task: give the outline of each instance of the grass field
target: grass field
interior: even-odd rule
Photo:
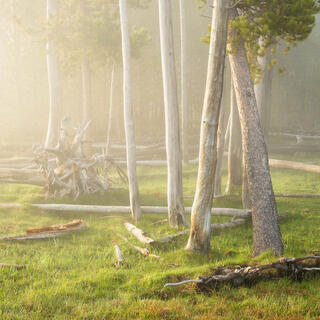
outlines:
[[[0,242],[0,262],[27,265],[25,270],[0,269],[0,319],[154,319],[320,319],[320,278],[316,277],[297,283],[287,279],[261,282],[251,287],[233,288],[226,286],[217,291],[204,294],[197,291],[195,286],[189,285],[177,288],[163,288],[164,283],[209,274],[213,268],[221,265],[256,264],[274,261],[274,257],[268,253],[258,258],[252,258],[252,232],[250,223],[239,227],[214,233],[211,240],[212,250],[206,258],[183,251],[188,236],[183,236],[169,244],[150,249],[152,253],[162,256],[161,260],[143,257],[117,237],[117,233],[123,234],[135,244],[139,245],[123,226],[121,218],[106,218],[106,214],[92,214],[68,212],[46,212],[30,208],[29,204],[33,202],[44,202],[41,188],[21,185],[0,185],[0,202],[23,203],[23,209],[0,209],[0,236],[22,234],[26,228],[69,222],[74,219],[83,219],[89,227],[86,231],[57,239],[19,243]],[[290,215],[280,220],[287,257],[308,255],[313,251],[320,251],[320,199],[292,199],[278,198],[279,211],[289,211]],[[275,193],[320,193],[319,175],[286,170],[272,170]],[[142,205],[166,205],[166,168],[139,168],[141,199]],[[128,195],[125,189],[111,191],[105,196],[82,197],[77,203],[90,204],[123,205],[128,204]],[[138,225],[155,239],[175,231],[165,225],[151,226],[152,222],[166,218],[162,215],[145,215]],[[194,194],[197,167],[189,166],[184,169],[184,190],[186,197]],[[127,264],[119,269],[112,268],[115,258],[112,240],[117,240]],[[238,197],[215,200],[214,206],[241,208],[241,203]],[[186,198],[185,205],[192,206],[192,199]],[[130,215],[120,216],[130,220]],[[215,222],[225,218],[213,218]]]

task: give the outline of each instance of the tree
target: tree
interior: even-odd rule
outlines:
[[[230,132],[228,148],[228,176],[226,188],[226,193],[231,194],[235,192],[240,189],[242,181],[242,143],[239,116],[236,98],[235,94],[234,89],[233,81],[231,79],[231,94],[230,101],[231,105],[230,110]]]
[[[241,126],[245,171],[246,171],[252,212],[254,254],[258,255],[267,250],[271,250],[277,255],[281,255],[284,250],[278,219],[277,209],[270,174],[267,151],[262,130],[260,124],[258,111],[250,69],[244,42],[242,38],[239,38],[237,31],[233,28],[230,34],[230,39],[238,39],[236,49],[230,40],[228,45],[228,49],[232,54],[229,55],[232,75],[239,113]],[[236,14],[234,9],[234,16]]]
[[[216,148],[219,117],[222,96],[226,48],[226,44],[228,24],[228,16],[227,1],[221,0],[215,0],[214,5],[211,32],[209,55],[207,80],[202,117],[200,139],[199,166],[196,188],[196,192],[192,209],[190,234],[186,250],[198,251],[204,253],[208,253],[210,249],[211,217],[211,211],[214,192],[214,184],[217,159],[217,148]]]
[[[59,131],[58,131],[61,114],[60,110],[61,106],[61,80],[59,74],[59,65],[57,53],[55,46],[52,32],[49,32],[47,42],[47,68],[48,74],[49,96],[49,112],[47,133],[45,143],[45,148],[52,147],[56,142],[57,136]],[[49,25],[53,19],[54,19],[58,12],[58,0],[47,0],[47,20]]]
[[[188,79],[187,78],[187,67],[188,63],[187,54],[187,28],[186,21],[185,4],[185,0],[180,0],[180,22],[181,44],[180,48],[181,52],[181,104],[182,124],[181,129],[182,127],[182,146],[183,160],[186,164],[188,157],[189,151],[188,147],[189,143],[188,137],[189,133],[189,123],[188,125],[189,117],[189,112],[187,88]]]
[[[127,0],[119,0],[122,41],[123,70],[123,83],[124,105],[124,117],[126,141],[127,165],[129,185],[130,202],[132,215],[133,219],[138,220],[142,214],[139,201],[139,195],[138,182],[136,168],[136,151],[133,116],[131,90],[131,75],[130,52],[130,41],[128,23],[127,4]]]
[[[177,92],[176,72],[173,39],[172,21],[171,12],[171,0],[159,0],[159,15],[160,31],[161,53],[165,111],[166,139],[167,165],[168,167],[168,209],[169,225],[177,227],[187,223],[184,214],[184,209],[182,183],[182,166],[180,146],[179,114]]]

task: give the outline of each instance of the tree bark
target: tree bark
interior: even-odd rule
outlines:
[[[236,97],[234,90],[233,82],[231,79],[231,94],[230,125],[230,135],[228,147],[228,178],[225,192],[228,194],[232,194],[237,193],[240,189],[242,182],[242,144],[240,123]]]
[[[260,124],[258,110],[254,92],[253,82],[250,73],[244,42],[233,27],[230,33],[230,39],[239,39],[235,48],[230,40],[228,44],[228,51],[231,52],[230,57],[231,70],[233,79],[239,112],[241,126],[245,169],[247,173],[249,193],[252,205],[253,237],[254,254],[258,255],[267,250],[272,250],[274,254],[281,255],[284,250],[281,233],[278,220],[276,204],[270,175],[267,150],[262,130]],[[231,12],[234,18],[236,15],[236,8]]]
[[[228,16],[227,1],[223,0],[215,0],[214,5],[211,33],[207,79],[201,126],[200,141],[199,164],[195,198],[192,209],[191,224],[190,234],[186,250],[198,251],[202,253],[208,253],[210,249],[210,230],[211,211],[214,192],[214,183],[217,159],[217,135],[219,116],[223,89],[224,69],[225,64],[226,44],[228,24]]]
[[[180,144],[179,115],[177,92],[176,72],[173,39],[173,35],[171,11],[171,0],[159,0],[159,13],[160,31],[161,53],[163,81],[165,113],[166,139],[167,164],[168,168],[168,213],[169,225],[177,227],[187,223],[184,214],[183,192],[182,185],[182,166]]]
[[[225,135],[226,131],[227,119],[228,114],[222,98],[221,109],[222,109],[219,118],[219,122],[217,136],[217,162],[215,179],[214,186],[214,196],[218,196],[222,194],[222,190],[221,186],[222,178],[223,160],[225,145]]]
[[[139,195],[138,182],[136,168],[136,149],[134,129],[133,112],[132,108],[131,85],[130,43],[128,24],[127,5],[127,0],[119,0],[120,10],[120,15],[122,39],[123,72],[123,82],[124,104],[124,118],[126,142],[127,162],[128,177],[129,183],[130,205],[133,219],[137,220],[140,219],[142,214],[139,201]]]
[[[269,47],[263,57],[258,57],[258,61],[263,71],[262,78],[260,82],[255,86],[255,92],[260,119],[262,129],[266,140],[268,139],[269,127],[270,127],[271,105],[271,96],[272,82],[273,68],[271,68],[272,58],[271,51]]]
[[[53,42],[53,36],[50,32],[47,39],[47,71],[48,75],[49,95],[49,108],[48,125],[45,143],[46,148],[54,146],[55,143],[57,143],[57,137],[59,133],[60,118],[61,116],[60,111],[61,113],[61,81],[59,73],[59,69],[58,58]],[[58,0],[47,0],[47,21],[50,25],[51,20],[58,14]]]
[[[112,125],[114,121],[114,80],[115,70],[116,64],[114,60],[113,63],[111,77],[110,85],[109,102],[109,108],[108,127],[107,137],[106,148],[106,155],[109,156],[111,143]]]
[[[188,137],[189,131],[189,113],[187,89],[187,67],[188,63],[187,56],[187,35],[185,7],[185,0],[180,0],[180,22],[181,44],[181,103],[182,125],[182,151],[183,155],[182,157],[185,164],[189,157],[189,141]]]

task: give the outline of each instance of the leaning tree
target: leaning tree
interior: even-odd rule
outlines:
[[[216,0],[213,5],[213,20],[210,44],[210,49],[217,49],[210,52],[208,69],[215,66],[210,60],[222,63],[221,46],[228,49],[232,75],[238,108],[240,117],[244,163],[252,211],[254,255],[257,255],[270,249],[276,254],[282,254],[284,249],[278,220],[277,209],[271,180],[266,146],[260,122],[248,57],[258,54],[272,43],[280,39],[284,39],[289,43],[294,43],[307,37],[314,25],[314,14],[320,9],[316,1],[277,1],[267,2],[263,1],[241,0],[228,7],[229,1]],[[192,224],[187,249],[204,252],[208,252],[210,245],[210,211],[213,191],[209,189],[212,185],[207,184],[215,174],[215,159],[216,149],[215,139],[211,139],[209,144],[208,138],[216,136],[217,118],[212,117],[214,109],[218,116],[222,91],[221,86],[221,69],[220,73],[216,72],[211,88],[207,83],[205,105],[203,113],[201,132],[198,179],[192,215]],[[231,21],[228,42],[226,40],[224,29],[217,31],[217,23],[226,18],[226,10],[230,10]],[[224,38],[224,42],[215,47],[213,43],[221,41]],[[212,103],[211,111],[208,117],[207,108]],[[211,96],[211,102],[208,96],[211,91],[217,93]],[[215,130],[205,130],[207,126]],[[211,160],[205,167],[207,158]],[[205,152],[211,150],[211,154]]]

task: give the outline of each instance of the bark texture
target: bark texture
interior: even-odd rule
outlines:
[[[242,182],[242,145],[241,130],[238,110],[235,92],[234,93],[234,88],[233,81],[231,81],[231,94],[230,125],[230,134],[228,148],[228,178],[226,188],[226,193],[229,194],[237,193],[241,186]]]
[[[130,53],[130,40],[128,26],[127,0],[119,0],[120,10],[120,16],[122,39],[123,72],[123,82],[124,104],[124,118],[126,142],[127,165],[129,185],[130,205],[133,219],[138,220],[142,214],[139,201],[139,195],[138,182],[136,168],[136,150],[133,115],[131,91],[131,76]]]
[[[52,147],[57,141],[57,137],[59,132],[59,128],[61,113],[60,108],[61,110],[61,85],[60,81],[58,57],[53,43],[53,35],[48,33],[47,44],[47,71],[48,75],[49,97],[49,108],[48,125],[45,143],[45,147]],[[58,14],[58,0],[47,0],[47,21],[50,25],[51,20]]]
[[[231,39],[239,38],[236,48],[233,47],[232,42],[228,42],[228,50],[231,52],[230,57],[231,70],[237,99],[242,133],[244,160],[245,167],[247,174],[249,192],[252,205],[253,237],[254,254],[258,255],[267,250],[272,250],[275,254],[279,255],[283,254],[284,248],[278,220],[276,204],[270,175],[267,150],[263,134],[260,123],[257,105],[254,92],[253,82],[251,77],[245,48],[243,40],[239,37],[235,29],[231,29],[230,36]],[[236,17],[236,8],[231,13]]]
[[[192,209],[191,226],[189,238],[186,250],[198,251],[204,253],[208,253],[210,249],[210,224],[212,203],[214,194],[214,183],[217,159],[217,134],[219,117],[223,88],[224,70],[225,62],[228,16],[227,1],[223,0],[215,0],[214,5],[211,33],[207,79],[203,110],[202,116],[200,140],[199,165],[195,197]]]
[[[271,63],[272,57],[270,47],[263,57],[258,57],[258,61],[263,71],[262,77],[260,82],[255,86],[255,92],[259,113],[261,126],[266,140],[268,137],[270,123],[271,109],[271,98],[272,80],[273,70],[271,67]]]
[[[164,96],[166,135],[166,144],[168,175],[168,214],[169,224],[176,227],[187,223],[184,214],[184,209],[182,183],[182,165],[180,145],[179,112],[177,94],[177,87],[175,61],[171,9],[171,0],[159,0],[159,13],[160,31],[161,53]]]
[[[189,131],[189,111],[187,97],[188,99],[187,90],[187,67],[188,63],[187,56],[187,34],[185,6],[185,0],[180,0],[180,23],[181,43],[181,47],[180,45],[181,51],[181,103],[182,125],[182,142],[183,162],[187,163],[189,151],[188,144],[189,146],[189,141],[188,137]]]

